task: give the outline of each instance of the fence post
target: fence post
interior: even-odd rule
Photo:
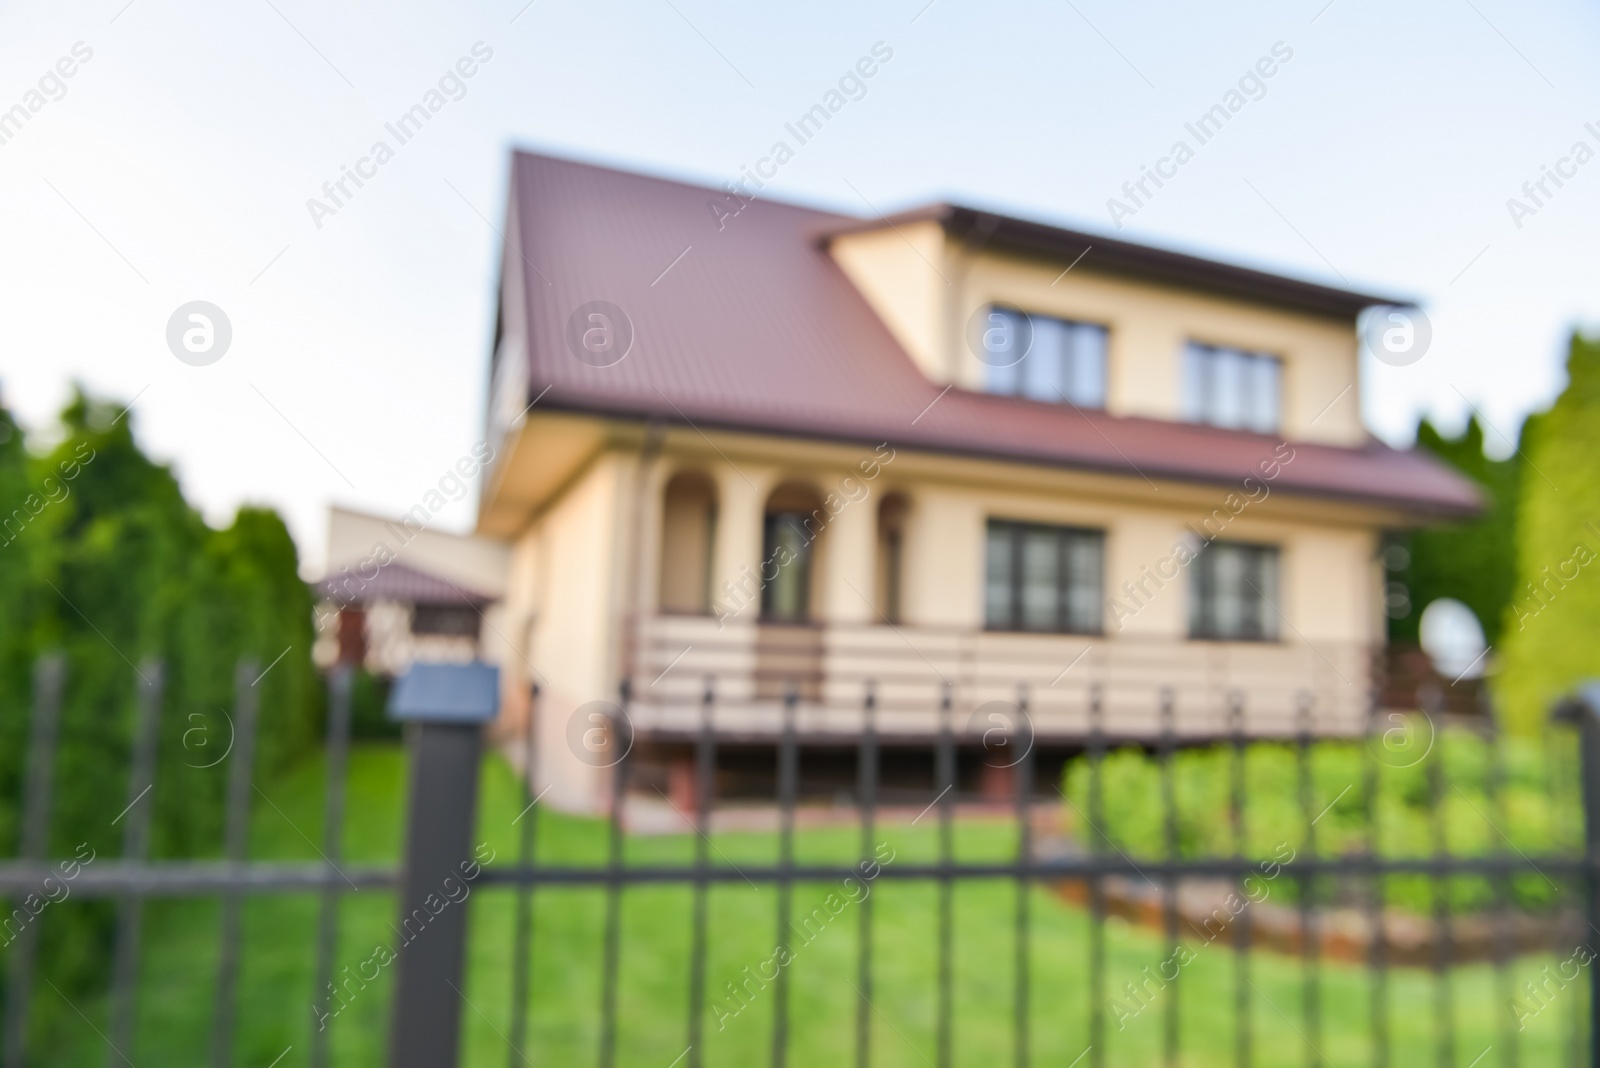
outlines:
[[[35,666],[33,690],[34,704],[29,736],[24,807],[20,837],[20,859],[42,865],[49,853],[50,812],[66,659],[60,653],[42,657]],[[28,1019],[39,944],[39,924],[28,923],[15,938],[7,973],[6,1008],[4,1026],[4,1064],[11,1068],[26,1068]]]
[[[123,821],[122,861],[144,863],[148,858],[155,799],[145,797],[152,792],[156,773],[165,678],[162,662],[148,659],[136,672],[139,680],[137,706],[132,741],[133,747],[128,782],[129,805],[111,822]],[[137,1024],[137,986],[144,903],[143,897],[125,892],[117,901],[117,920],[112,967],[112,981],[107,1062],[109,1068],[127,1060],[122,1051],[132,1048]]]
[[[1600,922],[1600,683],[1589,683],[1564,702],[1558,713],[1567,713],[1562,718],[1576,719],[1582,747],[1582,775],[1584,782],[1584,886],[1590,929]],[[1589,978],[1589,1065],[1600,1065],[1600,984]]]
[[[389,1068],[455,1068],[458,1062],[466,935],[466,896],[455,897],[471,878],[479,764],[483,726],[499,711],[498,669],[484,664],[417,664],[397,682],[390,703],[389,716],[407,724],[407,745],[411,764],[404,859],[400,882],[396,988],[388,1060]]]
[[[1560,702],[1554,710],[1553,719],[1577,724],[1580,737],[1582,802],[1584,813],[1584,889],[1587,917],[1591,930],[1600,924],[1600,682],[1591,681]],[[1589,1065],[1600,1066],[1600,983],[1590,979]]]

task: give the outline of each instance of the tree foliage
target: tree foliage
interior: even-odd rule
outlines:
[[[1462,601],[1476,613],[1490,645],[1498,645],[1515,578],[1514,545],[1522,469],[1520,456],[1495,461],[1486,455],[1484,429],[1474,414],[1460,437],[1447,437],[1426,418],[1417,427],[1417,445],[1472,479],[1481,489],[1485,508],[1481,516],[1469,522],[1433,525],[1413,532],[1399,542],[1407,549],[1408,565],[1392,571],[1392,578],[1405,586],[1409,603],[1405,612],[1392,615],[1388,632],[1391,641],[1416,643],[1421,612],[1432,601],[1445,596]]]
[[[153,806],[152,852],[158,856],[214,856],[220,849],[225,788],[231,756],[235,661],[248,657],[269,671],[259,680],[260,720],[257,766],[265,771],[305,751],[315,738],[320,693],[311,659],[311,594],[297,575],[297,551],[282,520],[270,509],[241,508],[227,529],[212,529],[185,499],[172,470],[142,454],[132,435],[133,413],[78,392],[61,414],[58,442],[44,453],[29,453],[12,415],[0,407],[0,634],[0,697],[7,711],[0,719],[0,849],[17,849],[34,661],[45,652],[63,653],[67,670],[54,775],[50,854],[69,857],[84,842],[101,858],[119,854],[123,827],[117,819],[130,800],[129,766],[138,682],[160,676],[164,685],[154,789],[138,803]],[[110,908],[74,903],[39,914],[49,972],[54,981],[82,987],[103,971],[112,925]]]
[[[1516,577],[1505,625],[1504,667],[1497,691],[1509,724],[1517,730],[1532,730],[1542,723],[1552,703],[1579,683],[1600,676],[1600,500],[1600,340],[1573,335],[1567,363],[1569,383],[1550,410],[1530,420],[1523,437],[1528,469],[1522,480],[1515,555]]]

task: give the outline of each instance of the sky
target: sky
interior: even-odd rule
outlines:
[[[225,524],[239,504],[270,504],[285,513],[312,573],[322,557],[328,504],[401,514],[480,440],[510,151],[518,147],[718,186],[736,178],[875,45],[892,51],[865,93],[796,153],[761,194],[867,216],[941,198],[1421,302],[1433,331],[1428,351],[1406,367],[1365,361],[1361,401],[1368,427],[1391,444],[1408,443],[1420,413],[1457,428],[1474,408],[1489,421],[1491,447],[1508,453],[1522,419],[1559,394],[1568,335],[1600,320],[1592,251],[1600,245],[1600,69],[1593,63],[1600,12],[1575,3],[1522,6],[1507,0],[1316,0],[1206,5],[1070,0],[1036,3],[953,0],[757,5],[694,0],[503,0],[445,5],[93,0],[69,5],[11,4],[0,10],[0,113],[20,104],[29,115],[0,147],[0,395],[42,444],[74,383],[128,408],[138,441],[173,469],[211,523]],[[331,213],[309,207],[336,180],[443,78],[451,100]],[[177,356],[168,323],[195,300],[222,310],[232,337],[216,359]],[[1195,150],[1174,175],[1137,203],[1122,191],[1185,139]],[[1185,129],[1244,80],[1244,107],[1202,145]],[[470,494],[438,517],[444,529],[470,530],[476,512]],[[1272,77],[1246,78],[1266,58]]]

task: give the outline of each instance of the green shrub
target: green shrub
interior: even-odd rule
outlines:
[[[1393,858],[1426,858],[1442,851],[1461,858],[1507,853],[1536,857],[1571,852],[1580,847],[1581,819],[1572,745],[1503,737],[1493,744],[1468,730],[1441,730],[1425,758],[1411,764],[1362,741],[1317,741],[1307,752],[1309,790],[1302,797],[1299,754],[1293,744],[1256,741],[1245,746],[1242,780],[1242,834],[1236,839],[1232,814],[1236,755],[1229,744],[1181,750],[1172,756],[1172,789],[1178,856],[1185,858],[1243,857],[1267,861],[1286,847],[1303,856],[1312,846],[1306,834],[1310,822],[1319,857],[1378,855]],[[1106,753],[1101,765],[1100,831],[1109,845],[1135,860],[1166,857],[1167,805],[1160,759],[1134,747]],[[1070,761],[1063,775],[1069,821],[1086,845],[1097,836],[1089,822],[1092,767],[1087,755]],[[1422,912],[1433,910],[1433,881],[1424,876],[1390,876],[1385,882],[1388,903]],[[1483,908],[1497,899],[1490,879],[1458,876],[1445,884],[1451,909]],[[1536,874],[1515,880],[1514,899],[1525,907],[1549,907],[1559,896],[1548,880]],[[1495,745],[1500,746],[1502,780],[1497,797],[1491,787]],[[1296,880],[1287,880],[1282,899],[1297,900]],[[1426,724],[1417,724],[1418,737],[1427,742]]]
[[[387,703],[393,680],[387,676],[376,675],[362,668],[355,670],[352,679],[351,708],[351,737],[362,740],[399,740],[403,733],[401,725],[387,717]]]

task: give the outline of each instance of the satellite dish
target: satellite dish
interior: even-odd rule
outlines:
[[[1450,598],[1440,598],[1429,603],[1422,613],[1419,625],[1421,646],[1440,675],[1453,680],[1464,678],[1480,678],[1484,673],[1486,645],[1481,624],[1471,609],[1460,601]]]

